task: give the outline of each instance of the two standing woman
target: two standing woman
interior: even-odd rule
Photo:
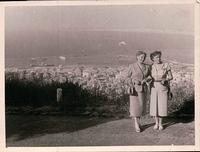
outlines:
[[[166,116],[167,116],[167,105],[169,90],[169,81],[173,79],[171,71],[169,64],[161,62],[161,52],[157,51],[154,52],[150,54],[150,57],[153,62],[151,66],[144,63],[144,62],[146,58],[146,53],[142,51],[137,51],[136,56],[137,62],[133,64],[130,65],[128,69],[128,74],[130,87],[128,91],[129,91],[130,97],[130,116],[134,119],[135,129],[136,132],[141,132],[140,117],[145,114],[146,109],[146,105],[149,97],[149,92],[150,94],[150,115],[155,117],[155,124],[154,129],[164,130],[163,129],[162,122],[162,118]]]

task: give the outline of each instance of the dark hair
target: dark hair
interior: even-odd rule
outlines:
[[[153,58],[158,55],[161,56],[162,55],[161,51],[155,51],[150,54],[150,58],[153,62]]]
[[[144,54],[146,58],[146,53],[142,51],[137,51],[136,53],[136,57],[140,55]]]

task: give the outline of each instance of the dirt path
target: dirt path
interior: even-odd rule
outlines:
[[[97,146],[134,145],[194,145],[194,122],[190,119],[168,119],[165,123],[165,130],[161,131],[157,131],[153,130],[153,120],[150,118],[145,118],[142,122],[144,130],[140,133],[134,132],[133,123],[131,119],[119,119],[97,118],[72,117],[56,116],[15,116],[11,115],[6,117],[6,124],[7,146]]]

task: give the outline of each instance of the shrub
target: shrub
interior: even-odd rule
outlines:
[[[5,84],[6,98],[6,106],[28,106],[37,107],[56,104],[56,88],[62,88],[63,96],[61,106],[63,110],[68,111],[72,111],[77,109],[84,110],[85,107],[92,107],[106,105],[115,105],[118,112],[123,111],[124,113],[128,113],[129,98],[126,92],[128,84],[126,74],[127,67],[123,66],[119,67],[100,67],[96,68],[86,67],[81,67],[81,72],[76,73],[76,68],[70,67],[66,67],[62,69],[56,68],[55,67],[51,68],[32,69],[18,70],[6,69],[6,80]],[[183,69],[181,65],[173,65],[172,70],[173,68],[174,79],[171,83],[171,89],[173,93],[173,99],[169,101],[169,113],[173,113],[176,111],[180,111],[185,104],[185,102],[192,101],[192,99],[194,103],[194,96],[193,67],[188,70],[184,65]],[[190,111],[193,109],[191,107]]]

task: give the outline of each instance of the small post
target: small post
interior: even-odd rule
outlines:
[[[60,103],[62,100],[62,95],[63,97],[62,92],[62,88],[57,88],[57,103]]]

